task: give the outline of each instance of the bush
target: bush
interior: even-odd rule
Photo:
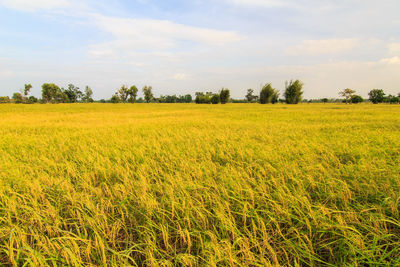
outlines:
[[[213,94],[211,98],[211,103],[214,104],[219,104],[220,102],[220,95],[218,94]]]
[[[364,102],[364,100],[361,96],[357,95],[353,95],[351,98],[351,103],[354,103],[355,104]]]
[[[9,97],[7,96],[0,96],[0,104],[6,103],[10,103],[11,101]]]
[[[210,104],[211,102],[211,96],[214,95],[210,92],[205,93],[201,92],[196,92],[196,96],[195,101],[196,104]]]
[[[23,97],[21,93],[14,93],[12,99],[14,103],[19,104],[24,102],[24,101]]]
[[[116,103],[120,103],[121,101],[121,100],[118,95],[115,94],[111,97],[110,102],[115,104]]]

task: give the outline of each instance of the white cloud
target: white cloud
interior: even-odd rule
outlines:
[[[0,70],[0,77],[9,77],[14,75],[14,73],[10,70]]]
[[[4,6],[8,8],[24,11],[33,11],[41,9],[49,10],[59,8],[64,8],[69,6],[70,4],[69,0],[0,0],[0,5]]]
[[[355,48],[359,45],[359,39],[326,39],[324,40],[306,40],[296,46],[288,48],[286,51],[287,54],[292,55],[311,55],[332,54],[336,54],[346,52],[351,50]]]
[[[380,60],[381,63],[394,64],[400,64],[400,57],[396,56],[394,57],[388,58],[384,58]]]
[[[185,25],[165,20],[120,18],[98,15],[92,15],[93,23],[103,31],[110,33],[115,37],[115,40],[109,43],[100,44],[104,47],[111,47],[133,51],[137,49],[150,50],[148,49],[162,50],[172,48],[182,41],[211,45],[223,45],[241,40],[243,37],[237,33],[232,31],[224,31]]]

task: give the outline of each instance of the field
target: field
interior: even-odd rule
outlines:
[[[211,105],[179,104],[90,104],[22,105],[0,104],[0,263],[5,265],[138,266],[189,266],[348,265],[359,266],[400,265],[400,105],[358,105],[331,104],[271,105],[245,104]]]

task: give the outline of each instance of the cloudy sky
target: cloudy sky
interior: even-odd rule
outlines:
[[[96,99],[109,98],[123,84],[152,85],[155,94],[184,94],[199,91],[217,91],[222,87],[229,87],[234,98],[243,98],[248,88],[259,90],[261,84],[270,82],[278,89],[283,90],[285,79],[301,79],[305,84],[305,98],[337,97],[340,89],[350,87],[365,97],[372,88],[383,88],[387,93],[398,94],[400,90],[400,1],[394,0],[171,0],[0,0],[0,95],[10,95],[22,88],[25,83],[33,83],[33,95],[40,96],[41,84],[45,82],[54,82],[65,88],[70,82],[83,88],[86,84],[93,88]]]

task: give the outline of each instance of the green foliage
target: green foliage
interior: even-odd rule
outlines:
[[[61,91],[61,90],[56,84],[52,83],[44,83],[42,86],[42,98],[44,103],[49,103],[49,102],[53,103],[57,102],[58,97],[59,98]],[[68,99],[68,96],[67,97]]]
[[[0,104],[9,103],[11,102],[10,98],[7,96],[0,96]]]
[[[384,101],[385,95],[384,91],[381,89],[374,89],[370,91],[368,95],[369,95],[369,99],[372,103],[376,104],[381,103]]]
[[[14,93],[12,97],[12,99],[14,103],[19,104],[24,102],[24,99],[21,93]]]
[[[355,104],[364,102],[364,100],[361,96],[357,95],[352,95],[351,99],[351,103]]]
[[[339,95],[345,98],[345,103],[347,103],[347,104],[351,102],[352,98],[356,91],[348,88],[344,89],[343,91],[339,92]]]
[[[152,91],[152,87],[150,86],[144,86],[142,90],[144,95],[144,100],[145,98],[146,103],[149,103],[153,101],[154,99],[154,97]]]
[[[89,103],[94,102],[93,97],[92,99],[93,93],[92,89],[88,86],[86,86],[85,89],[82,99],[84,102]]]
[[[388,96],[384,98],[384,102],[387,103],[394,104],[398,104],[400,101],[400,97],[399,97],[392,95],[388,95]]]
[[[117,103],[120,103],[121,101],[120,96],[119,98],[118,94],[115,94],[111,97],[110,102],[115,104]]]
[[[196,92],[195,95],[196,96],[195,101],[196,104],[210,104],[211,102],[211,98],[213,94],[214,93],[209,92],[205,93],[201,92]]]
[[[26,98],[32,88],[32,85],[30,84],[25,84],[24,87],[24,95]]]
[[[37,98],[33,96],[29,96],[29,98],[27,98],[26,103],[29,104],[33,104],[38,102],[38,99]]]
[[[130,103],[135,103],[136,101],[137,94],[138,92],[138,88],[134,85],[133,85],[129,88],[128,93],[129,96],[128,101]]]
[[[210,98],[212,104],[219,104],[220,102],[220,95],[218,94],[213,94],[211,98],[211,100]]]
[[[330,100],[327,98],[322,98],[321,101],[322,103],[326,103]]]
[[[271,103],[274,104],[278,102],[279,97],[279,93],[276,89],[275,90],[269,82],[268,84],[264,85],[260,92],[260,103],[263,104]]]
[[[230,96],[230,90],[226,88],[222,88],[220,92],[219,91],[220,101],[221,104],[225,104],[229,102]]]
[[[118,94],[119,98],[121,101],[121,102],[125,103],[127,101],[129,94],[129,90],[127,86],[126,85],[122,85],[120,89],[118,90]]]
[[[258,100],[258,96],[254,95],[254,91],[253,89],[249,89],[248,88],[247,93],[245,97],[247,101],[251,103],[259,101]]]
[[[72,84],[69,84],[68,87],[64,92],[67,96],[69,104],[70,103],[75,103],[79,101],[83,96],[83,94],[79,89],[79,88]]]
[[[292,79],[290,82],[286,82],[285,85],[285,90],[284,94],[285,100],[287,104],[297,104],[302,101],[303,92],[302,87],[303,89],[303,84],[301,81],[297,80],[294,81],[294,83]]]

